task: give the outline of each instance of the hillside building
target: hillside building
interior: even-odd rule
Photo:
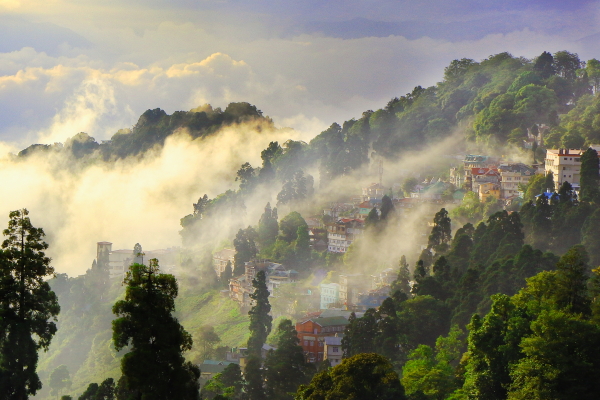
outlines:
[[[334,223],[327,226],[328,251],[334,253],[345,253],[353,242],[361,235],[364,229],[364,224],[362,220],[358,219],[339,219]]]
[[[233,249],[225,248],[213,254],[213,267],[217,276],[220,277],[223,273],[229,261],[231,263],[231,267],[233,272],[234,261],[234,257],[237,252]]]
[[[303,349],[306,361],[311,363],[323,361],[324,359],[325,337],[333,337],[344,332],[346,326],[349,324],[348,319],[340,316],[334,317],[321,317],[311,318],[303,321],[297,322],[295,327],[300,341],[300,345]]]

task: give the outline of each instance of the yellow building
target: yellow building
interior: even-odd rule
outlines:
[[[478,190],[479,198],[481,202],[486,202],[489,197],[493,197],[497,200],[499,200],[501,194],[500,185],[496,183],[489,182],[480,184]]]
[[[558,190],[563,183],[567,181],[575,188],[579,188],[580,180],[581,156],[585,151],[581,149],[550,149],[546,151],[545,166],[545,173],[548,174],[552,172],[554,176],[554,188],[543,188],[545,189]]]

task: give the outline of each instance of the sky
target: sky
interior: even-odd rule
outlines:
[[[503,51],[532,59],[543,51],[567,50],[578,53],[582,59],[600,58],[599,1],[518,0],[460,1],[424,0],[296,0],[101,0],[0,0],[0,141],[19,150],[32,143],[62,142],[82,130],[99,140],[109,139],[118,129],[131,127],[146,109],[161,108],[168,112],[190,109],[206,103],[223,108],[233,101],[246,101],[255,105],[282,127],[292,127],[310,138],[331,124],[360,116],[364,110],[381,108],[392,98],[410,92],[415,85],[430,86],[442,79],[443,69],[454,59],[466,57],[478,60]]]

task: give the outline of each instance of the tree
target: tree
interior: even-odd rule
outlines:
[[[254,187],[257,181],[256,176],[256,172],[254,168],[249,164],[251,163],[245,162],[240,168],[237,172],[235,181],[240,181],[240,191],[251,191]]]
[[[221,284],[225,286],[226,287],[228,287],[229,283],[229,282],[233,276],[233,270],[232,266],[231,261],[228,261],[225,268],[222,273],[220,277]]]
[[[198,342],[201,348],[201,359],[207,359],[212,356],[214,350],[214,346],[220,342],[221,340],[217,333],[215,331],[214,327],[210,325],[202,325],[198,330],[197,334]]]
[[[115,392],[115,386],[113,378],[107,378],[99,385],[96,383],[90,383],[87,388],[84,392],[77,400],[114,400]]]
[[[390,290],[390,294],[393,296],[395,292],[399,291],[407,295],[411,294],[410,293],[410,275],[409,266],[404,255],[402,255],[399,264],[399,268],[398,275],[395,281],[391,283]]]
[[[264,386],[264,379],[263,372],[261,369],[261,360],[260,355],[250,354],[247,360],[244,373],[245,383],[245,398],[249,400],[263,400],[266,398]]]
[[[435,214],[433,222],[434,225],[428,240],[428,248],[433,249],[436,253],[444,253],[448,251],[450,242],[452,238],[451,221],[445,208],[443,208]]]
[[[237,234],[233,242],[236,252],[234,256],[234,263],[233,276],[243,275],[245,262],[251,261],[256,255],[258,251],[255,242],[257,235],[254,229],[250,226],[246,229],[240,229]]]
[[[241,371],[239,364],[231,363],[225,368],[221,374],[220,378],[220,382],[227,388],[233,388],[233,393],[235,399],[240,397],[243,385],[243,379]]]
[[[297,228],[296,237],[293,243],[296,259],[296,263],[303,267],[300,269],[306,269],[309,262],[311,253],[310,246],[310,238],[307,226],[302,225]]]
[[[410,194],[414,189],[416,185],[417,187],[418,182],[416,178],[412,177],[410,177],[405,180],[402,185],[402,190],[404,194],[404,196],[410,196]]]
[[[587,61],[585,68],[594,93],[598,93],[600,89],[600,62],[596,59],[591,59]]]
[[[600,373],[600,327],[576,316],[562,311],[553,310],[543,312],[531,325],[532,335],[522,339],[521,346],[524,356],[517,364],[512,366],[511,371],[512,382],[508,396],[509,400],[526,399],[595,399],[600,389],[600,382],[597,378]]]
[[[117,301],[113,307],[113,313],[118,316],[113,322],[113,344],[118,351],[127,346],[130,351],[122,357],[121,364],[122,377],[119,383],[118,392],[130,392],[135,399],[199,399],[198,381],[200,374],[199,368],[184,359],[183,352],[192,349],[192,338],[172,315],[175,310],[175,299],[178,293],[178,285],[173,275],[160,273],[157,259],[151,259],[148,266],[140,264],[133,264],[127,273],[124,282],[126,286],[125,299]]]
[[[582,237],[582,242],[589,254],[590,258],[590,264],[595,267],[600,266],[600,242],[598,239],[600,236],[600,207],[594,211],[594,213],[586,218],[581,231]]]
[[[360,354],[343,360],[341,364],[321,372],[314,376],[310,384],[299,388],[295,400],[330,400],[355,399],[384,400],[405,400],[404,390],[392,365],[385,357],[372,353],[368,354]]]
[[[375,339],[377,332],[377,318],[376,311],[370,307],[365,313],[363,317],[357,318],[354,312],[351,314],[348,320],[348,324],[345,329],[343,337],[341,341],[343,353],[345,357],[353,356],[362,353],[370,353],[375,351]]]
[[[266,204],[264,212],[261,217],[259,221],[258,228],[258,241],[260,245],[261,249],[263,249],[273,244],[277,238],[279,230],[279,226],[277,220],[277,213],[276,208],[272,210],[269,203]]]
[[[551,53],[544,51],[541,55],[536,58],[534,63],[533,70],[538,73],[541,78],[546,79],[555,74],[556,72],[554,65],[554,58]]]
[[[380,219],[379,214],[376,208],[374,206],[370,211],[365,219],[365,224],[367,227],[376,226]]]
[[[387,219],[389,215],[393,215],[395,212],[395,208],[392,201],[390,197],[386,195],[384,195],[382,199],[381,212],[380,220],[385,220]]]
[[[250,334],[247,345],[248,351],[248,358],[245,370],[246,392],[249,400],[261,400],[265,398],[263,372],[261,369],[261,350],[272,328],[272,316],[269,315],[271,308],[268,298],[269,294],[266,284],[266,275],[264,271],[259,271],[256,275],[252,282],[254,290],[250,297],[253,301],[253,306],[249,312],[250,320],[249,326]]]
[[[293,396],[289,393],[294,393],[300,385],[308,383],[308,372],[302,347],[299,344],[299,339],[296,331],[291,321],[287,319],[283,319],[279,324],[277,334],[276,350],[269,352],[265,361],[266,394],[268,399],[277,400],[293,399]]]
[[[41,349],[47,350],[51,340],[57,329],[55,322],[60,309],[57,298],[46,279],[54,275],[54,270],[50,265],[50,259],[43,252],[49,247],[43,240],[45,235],[42,228],[34,228],[28,216],[29,212],[25,209],[10,212],[8,227],[2,232],[6,238],[3,242],[0,257],[0,355],[0,393],[8,399],[23,400],[36,393],[42,386],[36,371],[38,358],[37,351]]]
[[[60,395],[63,390],[70,388],[71,384],[70,374],[66,365],[60,365],[51,373],[49,382],[50,390],[50,395]]]
[[[545,177],[544,188],[535,195],[541,194],[543,192],[547,191],[551,191],[551,192],[555,190],[554,175],[552,171],[550,171]]]
[[[575,81],[577,76],[576,72],[581,68],[581,61],[576,53],[570,53],[566,51],[559,51],[554,54],[554,64],[557,74],[563,78],[569,81]]]
[[[600,198],[600,191],[599,184],[600,186],[599,164],[598,155],[595,149],[588,148],[581,157],[580,184],[580,193],[579,200],[586,202],[597,202]]]
[[[259,271],[256,275],[252,282],[254,290],[250,297],[253,301],[253,305],[251,309],[248,313],[250,317],[250,321],[249,325],[250,335],[247,346],[249,353],[260,356],[261,349],[271,331],[272,325],[272,316],[269,315],[271,308],[269,301],[269,292],[266,285],[266,275],[264,271]]]
[[[308,227],[306,222],[299,212],[293,211],[287,215],[280,221],[279,226],[281,233],[280,238],[289,244],[297,238],[298,227],[302,226]]]

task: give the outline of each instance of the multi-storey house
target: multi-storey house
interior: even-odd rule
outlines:
[[[307,319],[296,323],[296,330],[300,341],[300,345],[303,349],[307,362],[319,362],[324,360],[324,354],[325,338],[334,336],[339,333],[343,333],[349,322],[346,318],[339,316],[334,317],[319,317]]]
[[[327,226],[328,250],[329,252],[338,253],[345,253],[353,242],[355,241],[357,237],[361,235],[364,229],[364,222],[359,219],[339,219],[334,223]]]

